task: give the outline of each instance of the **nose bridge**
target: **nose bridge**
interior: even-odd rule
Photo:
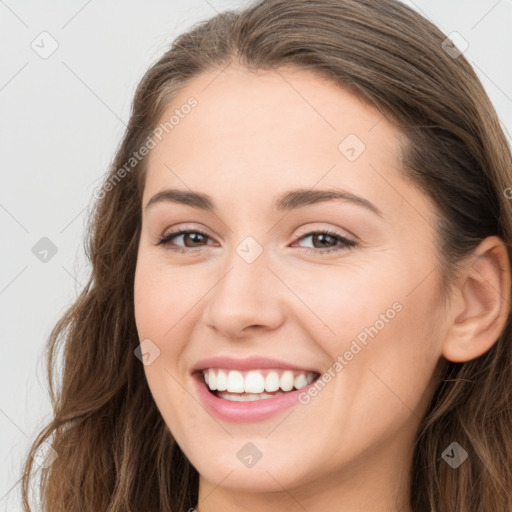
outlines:
[[[262,246],[253,239],[243,241],[234,248],[226,258],[226,272],[224,277],[219,283],[215,295],[221,298],[224,303],[236,308],[236,304],[240,304],[244,303],[244,307],[250,304],[259,303],[264,298],[271,300],[268,285],[266,291],[262,285],[268,282],[268,277],[269,271],[266,266],[268,263],[268,253],[264,250]]]
[[[269,253],[255,238],[248,236],[230,250],[225,256],[222,274],[208,296],[207,317],[207,323],[227,335],[234,336],[241,334],[245,327],[254,326],[273,328],[277,327],[282,320],[282,310],[275,283],[270,282],[276,279],[267,267],[269,263]]]

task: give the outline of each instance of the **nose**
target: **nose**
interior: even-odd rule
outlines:
[[[215,284],[207,296],[208,300],[203,313],[205,323],[219,333],[228,338],[241,338],[253,335],[258,331],[263,332],[278,328],[285,320],[285,296],[284,287],[268,267],[269,262],[264,251],[255,261],[248,263],[234,251]]]

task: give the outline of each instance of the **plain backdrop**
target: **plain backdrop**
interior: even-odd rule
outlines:
[[[135,87],[146,69],[160,56],[175,37],[195,23],[225,9],[243,6],[248,2],[205,0],[153,0],[142,2],[113,0],[31,1],[0,0],[0,152],[2,175],[0,194],[0,219],[2,232],[0,282],[1,347],[0,364],[0,512],[21,512],[18,484],[22,459],[37,431],[49,420],[51,411],[46,380],[44,350],[50,330],[84,285],[90,268],[83,251],[85,228],[93,192],[106,172],[123,133]],[[512,49],[512,0],[417,0],[405,2],[427,17],[447,34],[458,32],[469,45],[465,54],[476,70],[496,107],[507,133],[512,133],[512,69],[510,53]]]

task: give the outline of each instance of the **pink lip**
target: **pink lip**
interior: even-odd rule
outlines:
[[[280,360],[253,356],[245,359],[236,359],[228,357],[214,357],[201,360],[192,368],[192,372],[197,372],[204,369],[211,368],[221,368],[237,370],[266,369],[270,368],[277,369],[286,369],[310,372],[319,372],[315,370],[291,364]]]
[[[262,421],[271,417],[293,406],[300,404],[298,397],[300,393],[307,392],[310,387],[314,385],[316,380],[303,388],[270,398],[247,402],[234,402],[220,398],[211,392],[205,383],[201,374],[197,372],[192,375],[200,400],[207,412],[218,419],[223,421],[244,423]]]

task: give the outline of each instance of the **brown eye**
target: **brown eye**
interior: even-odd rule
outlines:
[[[186,246],[189,247],[196,247],[198,243],[200,245],[202,244],[201,243],[205,241],[206,237],[202,234],[197,232],[189,232],[182,235]],[[186,241],[190,241],[190,245],[186,243]]]
[[[312,246],[307,247],[303,247],[306,251],[320,254],[324,254],[329,252],[345,250],[357,246],[356,242],[348,239],[334,232],[324,231],[315,231],[302,236],[299,240],[304,240],[310,238],[312,241]]]
[[[320,248],[327,247],[331,247],[336,246],[337,242],[337,240],[333,236],[323,233],[317,233],[319,234],[312,235],[313,244],[317,241],[319,242],[320,246],[319,245]]]
[[[172,251],[185,252],[185,249],[189,249],[200,248],[207,245],[207,240],[210,238],[207,234],[197,230],[181,230],[167,235],[161,238],[157,245],[161,245]],[[176,243],[171,243],[172,239],[178,242]]]

